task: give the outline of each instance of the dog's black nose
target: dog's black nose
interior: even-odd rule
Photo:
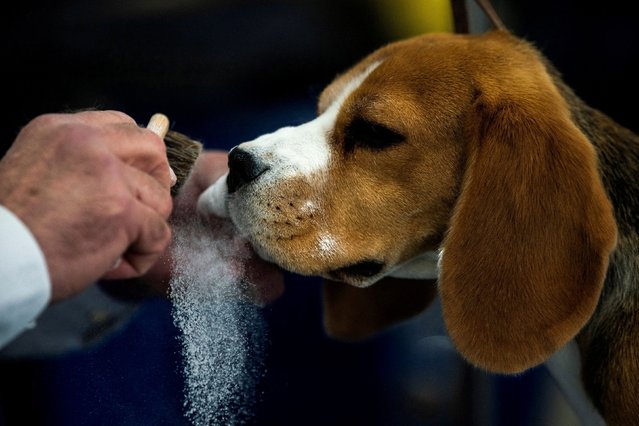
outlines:
[[[228,164],[229,168],[229,173],[227,179],[228,194],[234,192],[244,185],[254,180],[269,168],[262,163],[252,154],[240,148],[233,148],[229,154]]]

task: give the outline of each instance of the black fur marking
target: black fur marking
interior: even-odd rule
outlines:
[[[384,125],[367,120],[360,117],[355,117],[346,127],[344,133],[344,149],[346,153],[351,152],[358,147],[376,150],[381,150],[401,143],[405,141],[405,136],[389,128]]]

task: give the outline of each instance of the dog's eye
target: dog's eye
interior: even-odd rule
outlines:
[[[331,275],[338,279],[351,278],[369,278],[378,274],[383,268],[384,264],[378,261],[364,261],[331,271]]]
[[[346,152],[351,152],[355,147],[360,147],[372,149],[382,149],[402,143],[405,139],[403,135],[381,124],[377,123],[361,118],[355,118],[346,126],[344,134],[344,148]]]

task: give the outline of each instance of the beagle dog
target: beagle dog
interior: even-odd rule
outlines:
[[[377,50],[337,78],[320,94],[317,119],[296,127],[286,127],[235,147],[229,154],[229,173],[200,196],[199,209],[230,218],[262,257],[298,274],[324,277],[324,322],[328,335],[351,340],[367,337],[423,311],[436,295],[441,299],[444,321],[454,345],[469,363],[495,373],[517,373],[543,363],[574,339],[579,344],[584,388],[609,425],[638,424],[639,396],[639,137],[583,102],[562,81],[558,72],[534,46],[506,31],[496,30],[479,35],[429,34],[389,44]]]

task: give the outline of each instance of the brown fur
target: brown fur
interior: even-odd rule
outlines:
[[[436,35],[396,43],[377,51],[333,83],[320,97],[319,110],[325,108],[347,80],[381,57],[393,62],[366,80],[344,109],[344,114],[366,107],[362,93],[374,94],[379,81],[397,79],[398,87],[383,86],[396,114],[390,119],[428,143],[429,155],[442,154],[435,160],[458,174],[446,176],[439,182],[454,202],[449,210],[444,202],[429,228],[443,230],[437,239],[443,248],[439,286],[446,326],[460,353],[477,366],[495,372],[517,372],[540,364],[576,335],[582,354],[584,384],[608,424],[635,424],[639,410],[639,177],[639,138],[578,99],[543,56],[533,46],[502,31],[480,36]],[[365,337],[418,312],[412,302],[402,316],[396,308],[415,299],[414,293],[403,294],[403,287],[375,292],[373,287],[342,291],[333,283],[325,287],[325,320],[329,334],[338,337]],[[413,73],[413,87],[391,72]],[[386,118],[381,110],[366,112],[379,119]],[[444,145],[452,143],[460,151],[443,149]],[[394,308],[380,309],[391,299]],[[442,143],[441,150],[433,150],[433,143]],[[424,124],[424,116],[434,123]]]

